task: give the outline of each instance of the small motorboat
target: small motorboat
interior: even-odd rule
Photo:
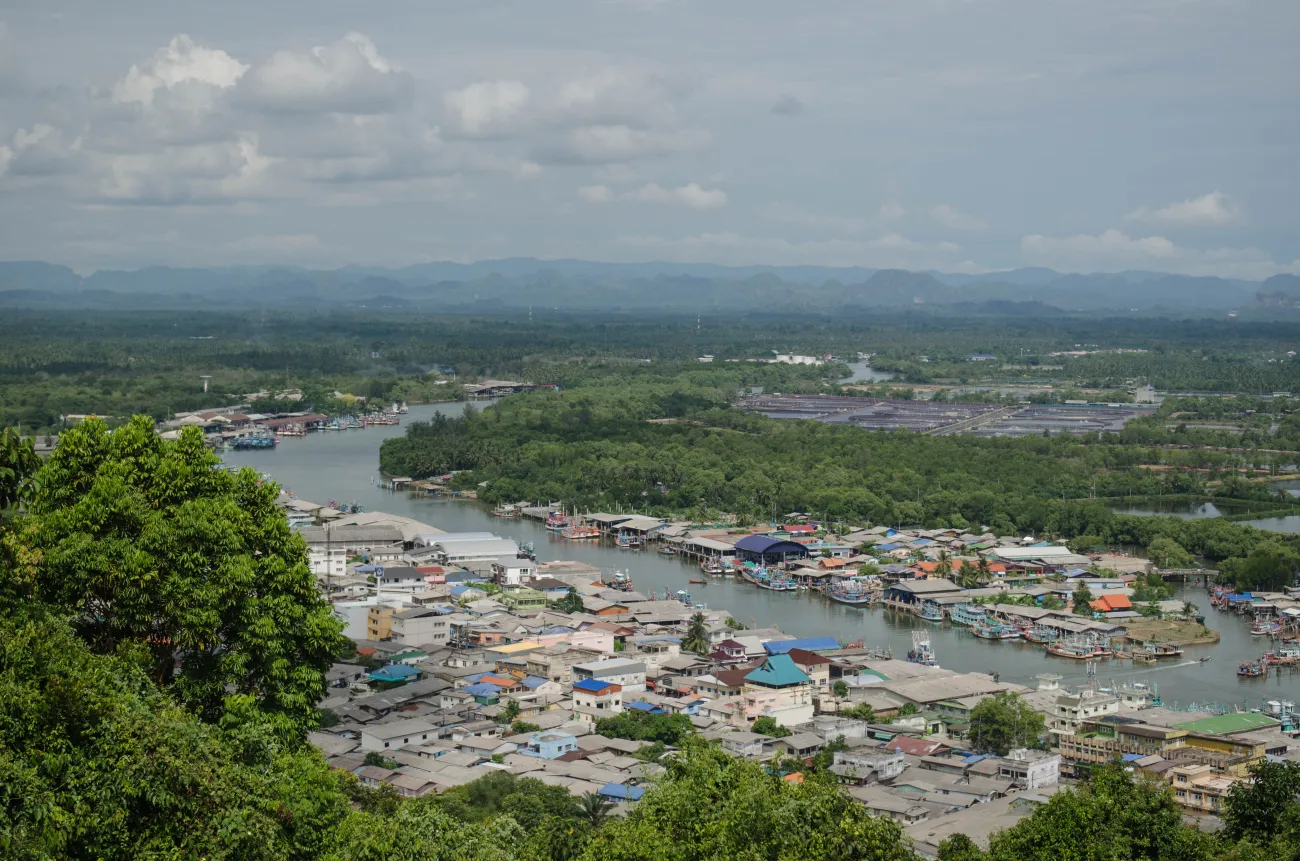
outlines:
[[[708,581],[703,579],[688,579],[688,583],[692,584],[703,585],[707,584]]]
[[[1212,659],[1211,658],[1207,656],[1199,658],[1199,662],[1203,663],[1208,662]]]

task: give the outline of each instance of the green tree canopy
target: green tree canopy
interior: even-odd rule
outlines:
[[[1178,542],[1168,536],[1158,535],[1152,539],[1147,548],[1147,555],[1158,567],[1169,569],[1189,568],[1194,566],[1196,560]]]
[[[186,429],[175,442],[160,440],[147,417],[139,417],[110,434],[102,422],[91,418],[64,434],[55,452],[38,474],[31,504],[34,544],[42,555],[33,586],[37,598],[71,614],[76,629],[94,651],[107,655],[125,647],[143,646],[149,651],[151,676],[206,721],[217,721],[230,694],[247,695],[266,713],[282,715],[299,734],[315,722],[315,705],[325,691],[323,675],[343,646],[340,623],[333,618],[308,567],[305,546],[275,507],[278,486],[261,482],[253,471],[223,472],[196,429]]]
[[[1019,694],[1009,691],[1003,691],[982,700],[970,711],[970,735],[977,751],[1004,755],[1013,748],[1034,746],[1044,731],[1044,716],[1031,708]]]
[[[778,723],[775,718],[768,716],[763,716],[756,719],[750,728],[752,732],[774,738],[782,738],[787,737],[793,734],[792,730]]]

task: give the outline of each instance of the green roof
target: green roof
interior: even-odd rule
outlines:
[[[1178,724],[1176,728],[1194,732],[1217,734],[1233,733],[1253,729],[1278,725],[1278,721],[1259,713],[1243,712],[1222,715],[1194,720],[1184,723]]]
[[[795,664],[790,656],[785,654],[771,655],[762,665],[745,676],[745,680],[758,684],[770,687],[779,687],[810,682],[809,677]]]
[[[859,676],[873,676],[883,681],[887,681],[891,680],[889,676],[877,670],[866,668],[859,669]]]

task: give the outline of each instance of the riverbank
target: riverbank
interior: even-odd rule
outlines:
[[[1125,623],[1126,637],[1130,642],[1159,642],[1180,646],[1203,645],[1214,645],[1221,641],[1221,634],[1194,620],[1176,620],[1142,619]]]

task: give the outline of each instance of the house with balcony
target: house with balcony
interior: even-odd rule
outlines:
[[[623,688],[616,683],[589,678],[574,681],[572,688],[575,716],[592,723],[599,718],[615,716],[623,711]]]
[[[1175,800],[1185,812],[1195,815],[1218,815],[1229,791],[1241,778],[1231,777],[1216,773],[1210,765],[1202,763],[1177,765],[1164,773],[1173,790]]]

